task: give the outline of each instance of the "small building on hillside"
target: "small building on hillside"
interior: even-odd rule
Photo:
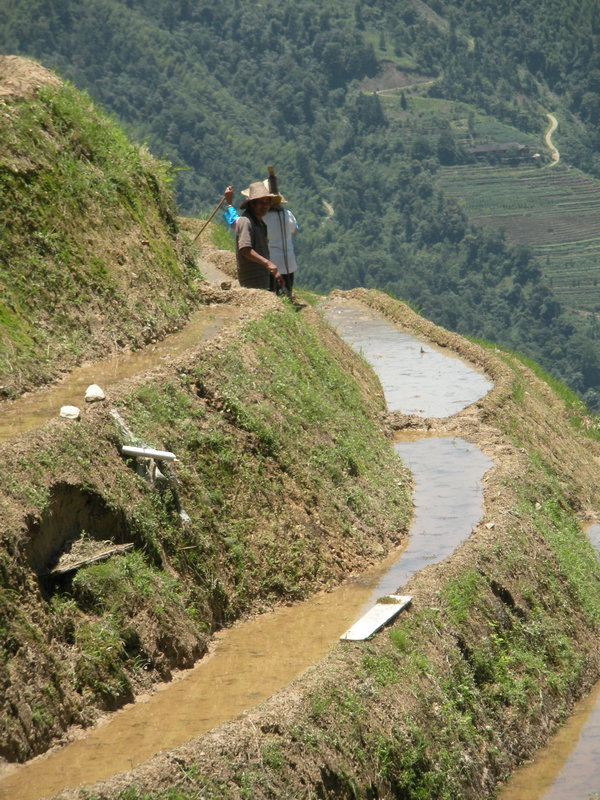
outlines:
[[[467,153],[481,160],[498,161],[510,163],[516,163],[531,159],[538,155],[536,148],[530,145],[526,145],[518,142],[508,142],[504,143],[494,142],[481,144],[466,149]]]

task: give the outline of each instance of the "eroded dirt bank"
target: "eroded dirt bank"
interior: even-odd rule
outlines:
[[[1,558],[2,708],[1,754],[7,761],[21,761],[43,751],[77,724],[85,725],[170,676],[172,669],[189,667],[205,651],[211,631],[239,617],[303,597],[379,560],[405,535],[410,515],[409,482],[405,471],[392,454],[383,420],[383,398],[375,377],[308,306],[299,311],[263,291],[211,292],[240,305],[240,319],[209,342],[201,343],[171,361],[113,387],[104,403],[83,406],[81,421],[55,419],[42,428],[0,445],[0,478],[4,487],[0,515]],[[50,572],[82,540],[104,546],[106,541],[133,547],[104,562],[90,564],[63,576]],[[143,462],[122,456],[121,445],[140,443],[177,454],[174,484],[149,473]]]
[[[497,464],[484,484],[485,515],[467,542],[443,563],[423,570],[403,588],[414,597],[411,608],[392,626],[367,643],[343,643],[299,680],[256,709],[194,741],[90,790],[94,798],[135,797],[166,797],[175,790],[181,798],[416,797],[485,798],[520,760],[529,756],[598,677],[599,568],[596,556],[581,529],[581,522],[595,519],[598,507],[598,444],[584,434],[587,420],[519,361],[493,349],[485,350],[435,326],[381,294],[359,290],[349,294],[378,309],[410,331],[458,353],[486,371],[496,385],[487,396],[447,422],[390,415],[390,425],[453,433],[477,444]],[[67,791],[60,798],[89,798],[89,792]]]

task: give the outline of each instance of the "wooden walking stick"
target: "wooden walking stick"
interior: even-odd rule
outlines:
[[[205,229],[219,209],[225,201],[225,196],[223,196],[219,203],[215,208],[208,219],[203,226],[194,239],[192,243],[193,245]]]

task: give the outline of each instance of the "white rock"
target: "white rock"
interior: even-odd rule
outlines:
[[[97,384],[91,384],[87,389],[85,394],[85,398],[86,402],[93,402],[97,401],[104,400],[106,396],[103,390]]]
[[[79,419],[80,415],[80,410],[78,407],[67,405],[61,407],[60,412],[60,417],[71,419]]]

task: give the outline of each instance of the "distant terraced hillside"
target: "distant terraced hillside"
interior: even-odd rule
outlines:
[[[531,245],[541,260],[545,274],[561,301],[571,309],[600,313],[600,230],[598,224],[600,209],[600,182],[571,167],[561,164],[544,168],[485,165],[463,165],[444,168],[440,173],[438,183],[447,194],[462,200],[470,220],[475,223],[504,229],[509,240]]]

